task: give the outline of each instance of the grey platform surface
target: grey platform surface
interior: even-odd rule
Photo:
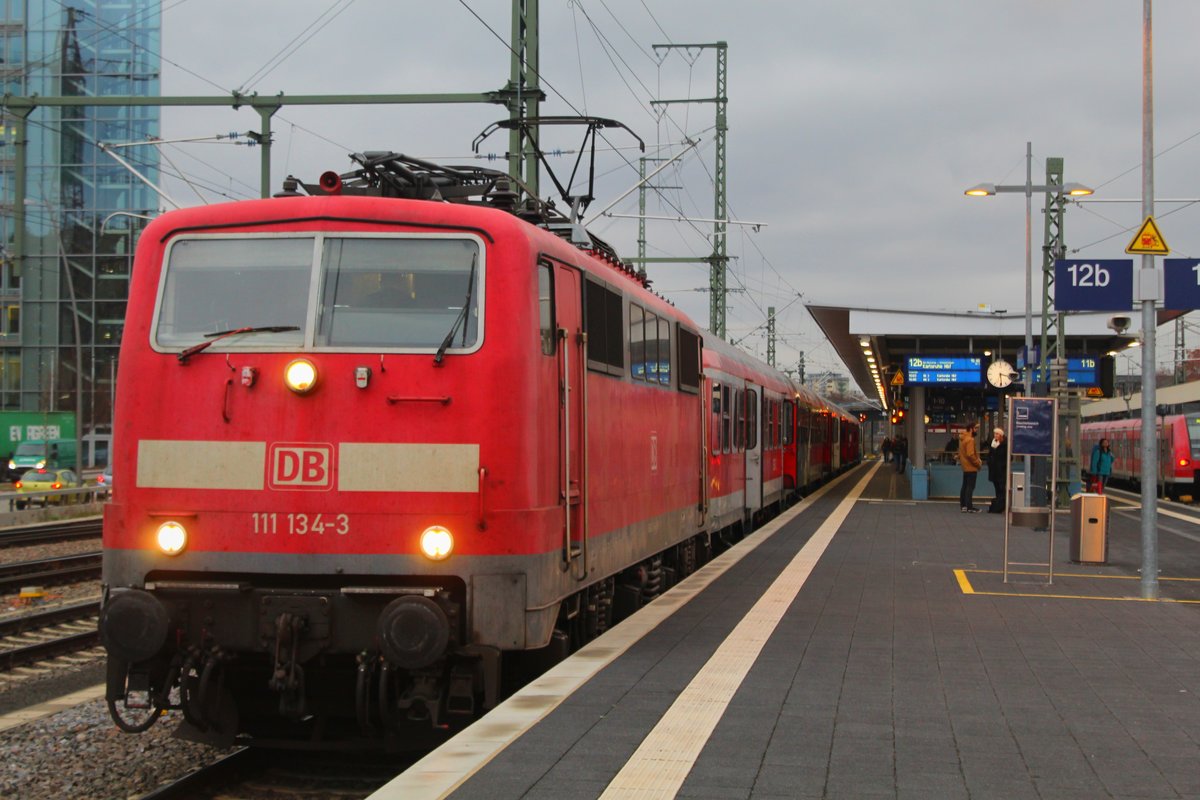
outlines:
[[[1107,797],[1200,798],[1200,603],[1200,573],[1200,526],[1165,518],[1160,540],[1162,576],[1162,596],[1185,602],[1138,602],[1139,527],[1136,512],[1113,511],[1109,528],[1110,565],[1085,567],[1068,563],[1069,516],[1057,516],[1056,578],[1051,586],[1039,575],[1014,575],[1007,585],[1000,580],[1004,526],[1001,514],[960,514],[956,503],[907,502],[908,484],[885,467],[877,472],[747,674],[677,796],[689,798],[1099,798]],[[453,798],[595,798],[601,794],[681,691],[857,480],[844,482],[764,543],[604,670],[456,790]],[[1046,534],[1014,529],[1011,560],[1044,561]]]

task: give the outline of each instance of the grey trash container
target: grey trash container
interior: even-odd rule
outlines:
[[[1107,497],[1101,494],[1081,493],[1071,497],[1071,517],[1070,560],[1075,563],[1088,564],[1107,564]]]

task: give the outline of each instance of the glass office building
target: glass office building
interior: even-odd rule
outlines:
[[[98,143],[140,142],[159,134],[159,107],[36,105],[26,120],[24,236],[16,236],[19,110],[6,104],[1,110],[4,136],[0,139],[0,244],[0,306],[0,410],[80,411],[79,428],[85,439],[100,442],[94,455],[85,444],[85,464],[104,461],[111,427],[117,352],[121,338],[135,235],[158,206],[156,193],[98,147]],[[158,96],[160,92],[160,0],[0,0],[1,69],[6,97],[53,97]],[[150,182],[158,183],[158,152],[152,145],[120,151]]]

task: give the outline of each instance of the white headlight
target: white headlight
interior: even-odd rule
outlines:
[[[185,548],[188,539],[186,530],[182,525],[174,521],[167,521],[160,525],[156,534],[156,539],[159,549],[165,554],[174,556],[182,552]]]
[[[299,394],[306,394],[315,387],[317,380],[317,371],[314,364],[309,360],[300,358],[290,362],[285,369],[285,384],[291,390]]]
[[[423,554],[431,560],[439,561],[447,558],[453,552],[454,540],[452,534],[446,528],[439,526],[431,526],[422,533],[420,541],[420,546]]]

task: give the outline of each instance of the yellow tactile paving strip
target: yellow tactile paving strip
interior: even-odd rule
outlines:
[[[955,569],[954,573],[962,594],[988,596],[1019,597],[1051,599],[1092,600],[1159,603],[1200,604],[1200,599],[1177,599],[1166,597],[1155,599],[1142,598],[1128,594],[1089,594],[1054,591],[1054,587],[1064,587],[1064,581],[1073,587],[1079,581],[1120,581],[1140,583],[1140,576],[1109,575],[1065,572],[1056,572],[1054,576],[1056,584],[1046,584],[1046,591],[1029,592],[1020,590],[1022,586],[1028,586],[1028,581],[1016,586],[1011,583],[1003,589],[994,591],[976,588],[968,575],[975,574],[992,577],[991,582],[997,582],[994,576],[1003,575],[1002,571],[977,569]],[[1159,583],[1166,591],[1172,583],[1186,585],[1200,584],[1200,578],[1176,577],[1159,577]],[[1044,578],[1046,573],[1016,572],[1009,570],[1009,576]],[[1136,586],[1130,586],[1130,591],[1137,591]]]
[[[873,472],[866,475],[823,523],[685,689],[603,793],[601,798],[673,798],[678,792],[728,705],[764,646],[872,477]]]
[[[435,750],[370,796],[372,800],[420,800],[445,797],[493,759],[505,748],[564,701],[567,697],[736,563],[829,491],[850,477],[850,473],[834,481],[750,535],[647,606],[522,689],[444,745]],[[876,464],[859,485],[859,490],[878,468]]]

